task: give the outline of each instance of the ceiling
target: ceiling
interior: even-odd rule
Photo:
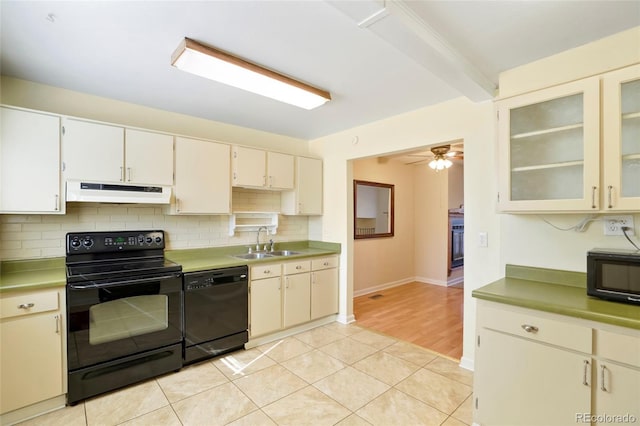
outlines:
[[[461,96],[480,101],[491,99],[501,71],[640,25],[640,1],[385,1],[381,0],[341,1],[302,0],[298,1],[32,1],[0,0],[0,68],[4,75],[170,111],[304,139],[311,139]],[[170,65],[170,56],[185,36],[207,44],[331,92],[332,101],[310,112],[183,72]]]

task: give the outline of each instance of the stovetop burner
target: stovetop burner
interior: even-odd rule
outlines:
[[[181,265],[164,258],[164,251],[165,243],[163,231],[116,231],[112,232],[76,233],[67,233],[66,261],[68,282],[92,281],[119,278],[132,278],[143,275],[161,274],[182,271]]]

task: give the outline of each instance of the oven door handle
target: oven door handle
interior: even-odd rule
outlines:
[[[75,290],[80,290],[102,288],[118,286],[127,285],[138,284],[143,282],[163,280],[169,279],[180,278],[182,274],[179,273],[175,274],[159,276],[153,276],[144,278],[136,279],[129,279],[118,281],[110,281],[106,283],[97,284],[93,283],[87,284],[68,284],[68,288]]]

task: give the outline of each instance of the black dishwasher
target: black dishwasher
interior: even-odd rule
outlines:
[[[236,349],[242,348],[248,340],[248,266],[239,266],[198,272],[184,273],[184,331],[185,335],[183,356],[185,365],[221,354]]]

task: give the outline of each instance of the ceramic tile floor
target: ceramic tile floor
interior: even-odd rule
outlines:
[[[80,425],[223,425],[244,426],[273,425],[385,425],[440,425],[449,426],[470,425],[472,421],[472,373],[458,367],[457,362],[414,345],[357,326],[334,323],[245,351],[239,351],[193,365],[171,374],[117,391],[29,420],[21,425]]]

